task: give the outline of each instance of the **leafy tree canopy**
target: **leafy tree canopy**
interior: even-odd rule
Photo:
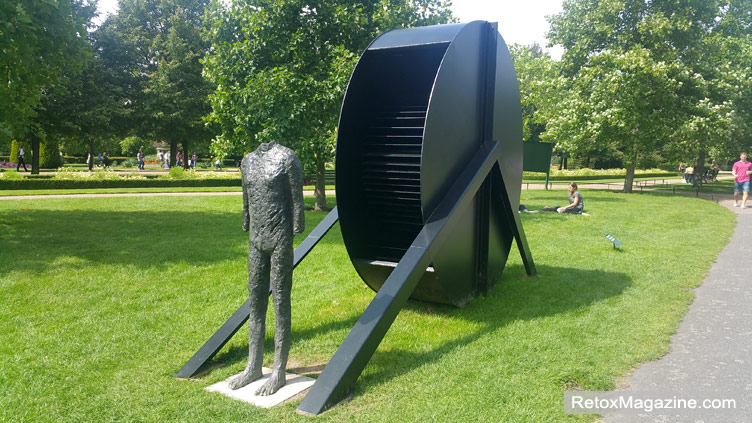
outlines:
[[[549,119],[546,133],[542,137],[572,152],[585,153],[607,145],[620,151],[628,170],[625,190],[630,191],[634,168],[640,157],[662,151],[669,156],[698,159],[700,171],[707,151],[719,159],[751,137],[745,121],[752,111],[749,100],[750,78],[749,55],[752,3],[748,1],[692,0],[679,3],[671,0],[567,0],[563,12],[551,18],[550,42],[565,46],[559,82],[561,99],[545,112]]]
[[[303,2],[288,0],[234,0],[228,8],[221,1],[214,1],[206,16],[206,32],[212,44],[211,52],[205,59],[205,75],[217,88],[211,96],[212,109],[209,120],[219,126],[221,133],[212,143],[216,155],[240,154],[254,149],[259,143],[274,140],[296,149],[308,174],[316,172],[316,208],[324,208],[323,185],[324,163],[332,159],[337,121],[347,81],[361,52],[376,35],[391,29],[443,23],[453,20],[446,0],[383,0],[377,1]]]
[[[86,38],[86,26],[88,19],[94,12],[94,2],[86,0],[59,1],[55,0],[3,0],[0,5],[0,67],[3,71],[3,79],[0,83],[0,137],[24,137],[33,126],[44,88],[57,85],[63,76],[78,73],[90,55],[90,48]]]

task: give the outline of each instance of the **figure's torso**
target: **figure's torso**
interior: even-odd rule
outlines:
[[[288,173],[292,152],[287,148],[275,143],[263,144],[255,151],[245,156],[241,164],[241,170],[248,203],[249,219],[249,236],[252,245],[259,249],[266,250],[273,248],[281,242],[291,240],[293,236],[293,203]]]

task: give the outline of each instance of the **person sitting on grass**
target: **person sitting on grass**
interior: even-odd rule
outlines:
[[[555,211],[560,213],[580,214],[586,216],[590,215],[584,212],[584,204],[582,194],[578,190],[578,186],[574,181],[568,184],[569,196],[569,205],[564,207],[556,206],[552,207],[548,206],[542,208],[541,211]]]
[[[583,214],[584,206],[583,198],[581,194],[578,190],[578,185],[574,182],[570,182],[568,186],[569,194],[569,205],[562,207],[557,207],[557,212],[562,213]]]

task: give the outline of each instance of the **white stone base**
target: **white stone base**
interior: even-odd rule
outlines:
[[[310,387],[315,381],[315,379],[294,374],[286,373],[286,384],[274,394],[269,396],[256,396],[255,392],[269,379],[272,369],[262,368],[263,377],[237,390],[233,390],[229,388],[229,382],[241,374],[235,375],[223,381],[212,385],[206,388],[208,391],[220,393],[234,399],[246,402],[259,407],[268,408],[278,405]]]

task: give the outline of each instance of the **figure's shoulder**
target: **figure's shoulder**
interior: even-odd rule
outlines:
[[[251,164],[252,159],[254,155],[254,152],[250,152],[243,157],[240,164],[241,171],[249,168]]]
[[[274,148],[279,152],[277,153],[287,161],[293,161],[298,158],[294,151],[291,149],[287,147],[280,144],[276,144]]]
[[[281,154],[283,154],[287,156],[296,154],[294,152],[294,151],[289,148],[278,143],[274,144],[274,149],[278,151]]]

